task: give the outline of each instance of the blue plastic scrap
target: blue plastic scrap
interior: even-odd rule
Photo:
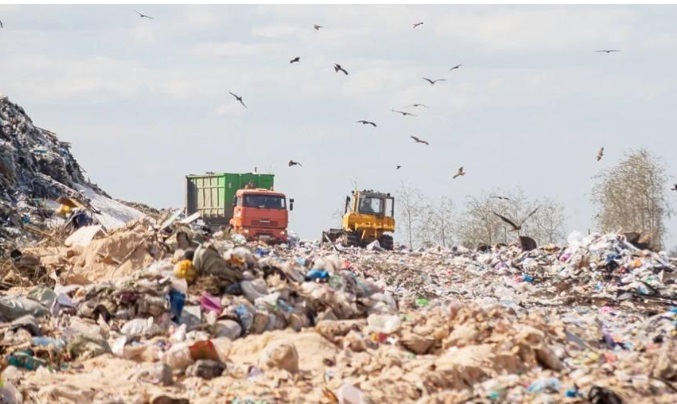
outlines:
[[[329,276],[328,272],[323,270],[317,269],[312,269],[307,273],[306,278],[307,281],[313,281],[317,279],[324,280],[329,278]]]

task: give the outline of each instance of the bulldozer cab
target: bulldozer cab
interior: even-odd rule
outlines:
[[[354,213],[364,215],[370,215],[382,217],[394,217],[394,198],[388,194],[381,193],[370,191],[353,191],[353,197],[348,196],[346,199],[345,214]]]
[[[370,190],[352,191],[352,196],[346,196],[344,214],[340,229],[330,229],[322,233],[322,241],[327,240],[331,242],[339,241],[346,246],[365,246],[372,242],[377,240],[383,249],[393,250],[393,236],[387,233],[395,232],[394,205],[394,198],[388,193],[383,193]]]

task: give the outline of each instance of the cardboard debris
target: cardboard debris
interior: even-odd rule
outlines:
[[[95,225],[91,226],[86,226],[81,228],[77,230],[66,239],[64,243],[66,247],[80,246],[85,247],[89,245],[93,239],[99,238],[105,234],[101,225]]]

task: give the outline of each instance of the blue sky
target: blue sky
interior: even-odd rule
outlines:
[[[566,205],[569,229],[588,230],[593,211],[588,199],[595,174],[618,161],[629,148],[645,147],[663,159],[673,175],[670,151],[676,148],[674,104],[677,97],[677,8],[673,6],[132,6],[0,6],[0,18],[6,27],[0,31],[0,91],[24,107],[37,125],[55,131],[62,140],[72,142],[74,154],[91,179],[115,197],[147,203],[157,207],[183,206],[184,175],[208,171],[241,172],[270,169],[276,174],[277,189],[296,199],[291,228],[304,237],[317,237],[323,228],[338,225],[331,214],[341,206],[356,177],[359,187],[395,192],[403,181],[433,198],[448,196],[460,207],[466,195],[495,188],[523,188],[531,197],[551,196]],[[402,117],[390,111],[418,102],[431,108],[412,110],[419,117]],[[452,182],[451,177],[460,165],[465,167],[467,175]],[[242,108],[227,92],[241,94],[249,109]],[[431,147],[413,144],[411,134],[430,141]],[[448,79],[432,87],[420,78],[424,77]],[[596,163],[595,156],[600,146],[606,147],[606,159]],[[377,122],[377,128],[355,124],[360,118]],[[333,63],[340,63],[350,74],[334,73]],[[131,9],[151,15],[155,20],[140,19]],[[609,55],[594,52],[606,48],[623,50]],[[286,167],[289,158],[301,162],[303,167]],[[301,63],[290,65],[288,60],[300,55]],[[461,62],[463,67],[450,73],[449,68]],[[315,23],[325,26],[319,32],[312,29]],[[425,25],[411,29],[420,20]],[[677,243],[674,233],[669,245]]]

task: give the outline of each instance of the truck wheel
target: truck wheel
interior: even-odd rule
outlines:
[[[389,251],[393,250],[394,246],[393,237],[389,235],[382,235],[379,239],[379,243],[382,248]]]

